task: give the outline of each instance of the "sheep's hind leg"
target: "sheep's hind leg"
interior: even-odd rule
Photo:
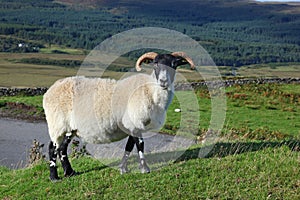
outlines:
[[[56,181],[60,180],[58,176],[56,163],[57,155],[56,146],[54,145],[52,141],[50,141],[49,146],[49,152],[50,168],[50,180],[52,181]]]
[[[67,152],[68,146],[71,141],[72,137],[71,135],[66,135],[64,138],[62,143],[59,148],[59,157],[61,161],[63,169],[64,169],[64,176],[66,177],[70,177],[78,174],[72,169],[72,168],[68,158]]]

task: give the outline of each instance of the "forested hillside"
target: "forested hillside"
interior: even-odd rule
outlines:
[[[54,44],[72,48],[92,49],[103,40],[117,33],[134,28],[152,26],[163,27],[179,31],[188,35],[196,40],[211,54],[217,65],[237,66],[260,63],[281,62],[300,62],[300,6],[284,4],[264,4],[243,0],[205,0],[201,1],[193,0],[166,0],[162,1],[154,0],[145,1],[129,0],[118,1],[98,0],[81,1],[77,0],[63,0],[59,1],[45,0],[10,0],[0,0],[0,52],[38,52],[40,48]]]

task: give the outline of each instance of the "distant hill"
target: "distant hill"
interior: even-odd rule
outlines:
[[[118,0],[58,0],[57,3],[60,3],[69,6],[78,7],[93,8],[97,8],[110,5],[118,2]]]
[[[117,33],[137,27],[164,27],[184,33],[199,42],[212,56],[218,65],[238,66],[258,63],[281,62],[300,62],[300,6],[296,4],[278,3],[274,4],[245,0],[149,0],[145,1],[131,0],[61,0],[57,1],[47,0],[9,0],[0,0],[0,51],[5,52],[27,52],[36,51],[36,47],[48,46],[54,44],[74,48],[92,49],[103,40]],[[26,48],[19,48],[17,44],[26,44]],[[139,53],[131,53],[130,57],[136,57]]]
[[[167,11],[169,9],[171,10],[175,8],[178,12],[181,11],[187,11],[196,10],[190,8],[195,8],[199,9],[202,6],[211,6],[232,8],[239,7],[249,7],[249,10],[257,9],[258,7],[264,6],[264,9],[271,10],[287,12],[293,9],[293,13],[300,13],[300,2],[281,2],[271,1],[263,2],[252,0],[149,0],[145,1],[135,0],[58,0],[54,2],[56,2],[73,7],[81,6],[87,8],[102,8],[107,6],[114,7],[142,8],[155,8],[159,10],[163,10]]]

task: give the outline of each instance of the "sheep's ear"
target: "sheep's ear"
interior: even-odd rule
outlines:
[[[181,59],[177,62],[177,66],[183,65],[189,63],[191,68],[191,69],[195,69],[195,65],[191,58],[188,56],[187,56],[185,52],[174,52],[170,55],[176,56],[174,57],[179,58]]]
[[[170,66],[174,69],[177,69],[177,67],[183,65],[188,64],[188,62],[184,59],[180,57],[177,58],[176,58],[172,61],[171,65],[173,66]]]

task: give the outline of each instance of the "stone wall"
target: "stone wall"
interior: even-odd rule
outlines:
[[[300,78],[265,78],[267,79],[260,78],[256,79],[252,78],[254,79],[234,79],[219,81],[221,80],[215,81],[199,82],[187,83],[179,84],[175,85],[175,89],[178,90],[190,90],[191,88],[195,89],[208,86],[216,88],[221,87],[230,87],[234,85],[256,84],[259,85],[259,84],[274,83],[281,84],[296,83],[300,83]]]
[[[42,95],[46,92],[48,88],[16,88],[8,88],[0,87],[0,96],[13,96],[20,95],[31,96]]]
[[[264,79],[261,78],[257,79],[236,79],[219,81],[197,82],[190,83],[176,84],[175,87],[176,90],[189,90],[192,88],[207,87],[205,86],[210,85],[210,87],[218,87],[222,86],[229,87],[234,85],[255,84],[277,83],[279,84],[296,83],[300,83],[300,78],[270,78]],[[8,88],[0,87],[0,96],[9,96],[24,95],[29,96],[42,95],[46,92],[48,88],[42,87],[44,88]]]

